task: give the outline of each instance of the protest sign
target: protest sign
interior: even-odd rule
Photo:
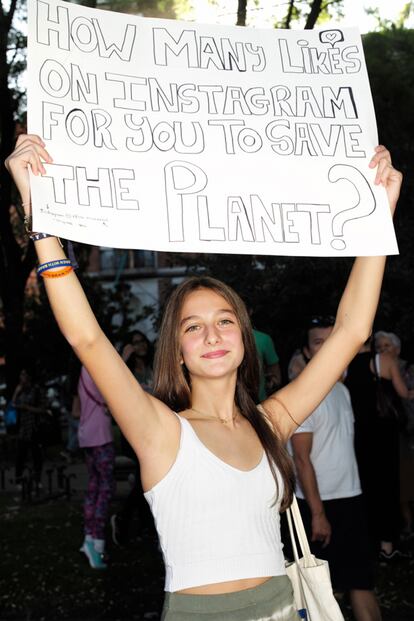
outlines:
[[[360,36],[355,28],[311,31],[259,30],[144,18],[88,8],[58,0],[29,0],[29,81],[28,98],[29,132],[42,136],[53,159],[44,176],[31,178],[35,229],[70,239],[104,246],[174,251],[294,255],[395,254],[397,248],[384,189],[373,185],[374,173],[368,166],[377,140],[375,117]]]

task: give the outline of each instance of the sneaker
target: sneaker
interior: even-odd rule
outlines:
[[[102,555],[97,552],[93,544],[93,542],[89,541],[85,541],[79,550],[84,553],[88,559],[91,568],[96,569],[102,570],[107,569],[107,564],[103,560]]]

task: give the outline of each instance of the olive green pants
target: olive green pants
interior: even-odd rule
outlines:
[[[285,576],[275,576],[256,588],[218,595],[191,595],[175,593],[166,593],[163,611],[161,621],[292,621],[298,621],[299,617],[293,602],[293,591],[289,578]]]

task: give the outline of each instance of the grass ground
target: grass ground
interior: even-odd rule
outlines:
[[[0,499],[0,621],[47,621],[66,620],[75,621],[158,620],[162,604],[163,570],[156,539],[151,531],[133,535],[129,546],[122,548],[113,546],[108,549],[110,562],[107,572],[98,572],[90,569],[84,556],[78,551],[82,540],[81,497],[76,495],[71,501],[61,499],[39,504],[21,505],[12,494],[3,494]],[[380,569],[378,590],[385,621],[414,621],[414,543],[411,539],[411,558]],[[353,619],[344,601],[343,604],[346,620]]]

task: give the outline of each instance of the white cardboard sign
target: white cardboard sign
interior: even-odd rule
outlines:
[[[103,246],[175,251],[289,255],[361,255],[397,253],[397,247],[384,189],[373,186],[374,172],[368,166],[377,138],[375,117],[360,36],[355,29],[295,31],[251,29],[143,18],[88,8],[58,0],[29,0],[29,132],[42,136],[53,159],[44,177],[31,177],[35,229],[70,239]]]

